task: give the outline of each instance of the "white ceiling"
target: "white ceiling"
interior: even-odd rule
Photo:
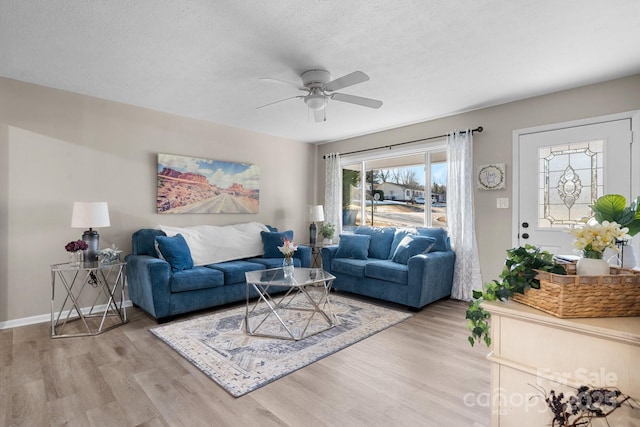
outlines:
[[[336,140],[569,88],[640,73],[640,0],[629,0],[252,0],[0,0],[0,76],[306,142]],[[324,67],[336,78],[359,69],[370,75],[370,81],[338,91],[385,101],[379,111],[331,100],[327,108],[327,122],[315,123],[302,100],[291,100],[258,110],[257,106],[301,93],[294,88],[258,79],[265,76],[298,83],[301,71]]]

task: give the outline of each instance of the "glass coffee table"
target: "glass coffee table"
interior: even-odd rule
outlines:
[[[300,340],[332,328],[340,323],[332,309],[330,301],[330,290],[335,277],[322,269],[308,268],[295,268],[291,277],[285,277],[283,268],[246,272],[246,302],[245,331],[248,335],[293,340]],[[258,298],[254,301],[250,300],[251,288],[257,292]]]

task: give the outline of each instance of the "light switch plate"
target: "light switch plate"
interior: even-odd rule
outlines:
[[[509,207],[509,198],[497,198],[497,208],[502,209],[508,209]]]

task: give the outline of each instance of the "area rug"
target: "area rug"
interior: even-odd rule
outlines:
[[[298,341],[249,336],[244,331],[245,306],[154,328],[149,330],[198,368],[232,395],[238,397],[250,392],[411,317],[410,313],[378,306],[338,295],[331,295],[331,303],[333,310],[339,321],[337,326]]]

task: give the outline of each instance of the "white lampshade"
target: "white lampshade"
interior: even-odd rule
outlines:
[[[110,222],[107,202],[74,202],[72,215],[71,226],[73,228],[91,228],[108,227],[110,226]]]
[[[310,205],[309,208],[309,221],[314,222],[319,222],[324,221],[324,215],[323,206],[321,205]]]

